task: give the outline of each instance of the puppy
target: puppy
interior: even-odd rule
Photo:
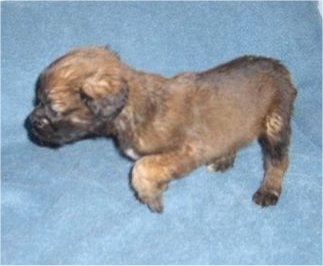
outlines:
[[[263,153],[265,174],[260,187],[253,196],[253,201],[262,206],[275,205],[281,193],[283,176],[288,166],[288,150],[291,132],[290,121],[296,92],[287,69],[277,61],[269,58],[250,56],[245,56],[203,72],[187,72],[168,78],[135,70],[123,63],[116,54],[104,48],[85,48],[72,51],[50,64],[39,76],[37,88],[37,100],[38,104],[28,118],[33,136],[42,144],[59,146],[90,136],[114,136],[122,152],[135,161],[131,176],[131,185],[138,199],[155,212],[163,212],[162,194],[172,179],[181,177],[201,165],[205,165],[212,171],[224,171],[233,166],[237,151],[254,140],[259,140]]]

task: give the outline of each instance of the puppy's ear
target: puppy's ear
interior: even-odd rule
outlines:
[[[81,89],[80,93],[80,97],[82,101],[90,110],[97,118],[104,119],[114,119],[121,111],[126,104],[128,99],[128,87],[126,81],[121,81],[118,88],[113,91],[106,90],[105,93],[101,93],[98,95],[91,95],[87,90]]]

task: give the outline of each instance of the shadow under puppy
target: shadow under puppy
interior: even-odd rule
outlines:
[[[123,63],[116,54],[104,48],[85,48],[72,51],[54,61],[40,74],[37,89],[37,105],[28,118],[33,136],[42,144],[60,145],[90,136],[115,136],[122,152],[135,161],[131,177],[131,185],[139,199],[155,212],[163,212],[162,193],[172,179],[180,177],[201,165],[206,165],[210,170],[223,171],[232,166],[238,150],[257,138],[263,150],[265,173],[261,186],[253,196],[254,202],[262,206],[275,205],[280,195],[283,176],[288,166],[288,150],[291,131],[290,122],[296,90],[293,86],[287,69],[277,61],[269,58],[250,56],[245,56],[206,71],[197,73],[189,72],[168,78],[135,70]]]

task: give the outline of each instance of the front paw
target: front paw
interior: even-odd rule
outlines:
[[[147,206],[152,212],[161,213],[163,212],[163,207],[162,196],[160,195],[148,195],[150,196],[144,195],[139,195],[138,191],[137,193],[136,191],[136,196],[140,202],[147,205]]]
[[[163,192],[167,185],[150,178],[151,172],[149,172],[149,166],[145,166],[140,159],[135,165],[132,171],[131,185],[134,191],[137,198],[143,203],[147,205],[149,209],[153,212],[162,213],[163,211],[163,201],[162,196]]]

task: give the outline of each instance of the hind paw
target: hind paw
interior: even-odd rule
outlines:
[[[278,203],[279,195],[280,193],[274,190],[265,190],[261,188],[256,191],[256,192],[253,196],[253,200],[254,202],[262,207],[266,207],[272,205],[276,205],[277,201]]]

